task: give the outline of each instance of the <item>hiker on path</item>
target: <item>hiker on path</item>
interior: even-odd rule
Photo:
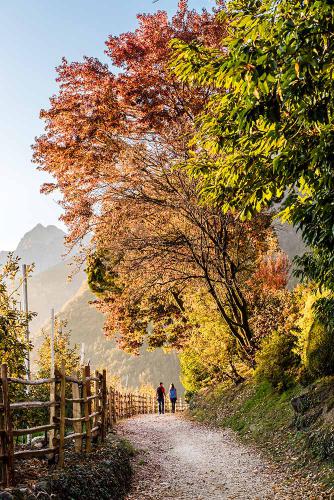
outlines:
[[[169,395],[172,406],[172,413],[175,413],[175,410],[177,398],[177,392],[175,387],[173,383],[172,382],[169,391]]]
[[[159,408],[159,414],[164,414],[165,398],[165,389],[162,382],[160,382],[160,384],[156,391],[157,395],[157,399]]]

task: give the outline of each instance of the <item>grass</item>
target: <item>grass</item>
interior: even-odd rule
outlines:
[[[292,470],[314,475],[328,486],[334,486],[333,464],[331,461],[318,460],[310,448],[307,433],[297,430],[294,424],[294,412],[290,400],[305,391],[301,386],[297,385],[282,393],[276,392],[269,383],[265,382],[258,384],[251,380],[236,387],[218,386],[211,390],[196,396],[191,406],[191,414],[196,420],[216,426],[232,429],[239,434],[242,441],[253,444],[260,448],[274,460],[288,466]]]
[[[138,452],[138,451],[133,445],[130,441],[125,438],[121,438],[120,440],[119,438],[120,445],[129,457],[134,457]]]

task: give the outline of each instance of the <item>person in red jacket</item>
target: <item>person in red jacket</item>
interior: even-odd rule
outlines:
[[[159,408],[159,414],[164,414],[165,398],[165,389],[162,382],[160,382],[160,384],[156,391],[157,395],[157,399]]]

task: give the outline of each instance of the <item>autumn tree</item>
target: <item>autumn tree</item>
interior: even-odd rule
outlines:
[[[208,206],[199,203],[198,183],[175,166],[188,157],[187,143],[195,125],[195,119],[209,100],[210,90],[194,89],[176,80],[169,70],[170,41],[176,37],[188,43],[193,41],[217,48],[227,29],[205,10],[201,14],[188,10],[186,1],[180,1],[178,11],[170,21],[162,10],[153,15],[139,15],[139,29],[107,40],[107,52],[118,72],[114,73],[95,59],[88,58],[82,63],[68,63],[65,59],[58,70],[59,93],[51,98],[51,108],[41,114],[46,124],[46,133],[37,140],[35,147],[35,162],[56,178],[56,183],[44,185],[44,192],[61,189],[65,213],[63,218],[70,230],[69,242],[74,244],[89,232],[93,232],[93,250],[88,265],[88,277],[92,288],[98,295],[97,305],[107,314],[106,331],[117,334],[121,346],[135,351],[144,341],[149,320],[153,320],[154,327],[151,341],[153,345],[169,344],[180,347],[187,336],[187,322],[183,298],[184,290],[205,285],[243,357],[252,365],[257,344],[256,335],[251,327],[252,307],[246,296],[252,278],[272,236],[271,214],[261,212],[254,220],[242,222],[231,213],[223,213],[219,206]]]
[[[45,122],[45,134],[37,138],[34,150],[34,159],[41,169],[51,174],[57,182],[44,184],[42,191],[46,193],[59,189],[62,195],[62,204],[65,210],[62,218],[70,230],[69,243],[73,244],[104,223],[101,210],[107,198],[106,191],[118,181],[120,173],[126,175],[126,165],[131,155],[138,156],[146,146],[153,153],[161,153],[168,157],[169,163],[185,152],[188,131],[196,114],[203,107],[208,91],[195,93],[185,85],[176,83],[168,68],[170,50],[168,42],[176,36],[185,41],[197,39],[209,45],[216,45],[225,32],[225,28],[215,21],[215,17],[204,10],[201,14],[188,9],[186,0],[182,0],[174,17],[170,21],[165,11],[150,15],[138,15],[139,27],[134,31],[116,37],[110,36],[106,44],[111,63],[120,71],[114,74],[106,65],[93,58],[86,57],[83,62],[68,63],[65,58],[58,69],[59,93],[50,99],[50,110],[41,110],[41,117]],[[117,165],[123,165],[122,173]],[[165,164],[165,157],[160,159]]]
[[[59,370],[64,361],[65,366],[65,370],[67,374],[75,373],[80,367],[80,356],[77,345],[72,345],[71,340],[71,332],[67,326],[67,322],[56,317],[55,320],[54,346],[55,360],[55,365]],[[39,378],[46,378],[50,377],[51,361],[51,341],[49,332],[42,330],[43,337],[43,341],[38,350],[37,373]]]

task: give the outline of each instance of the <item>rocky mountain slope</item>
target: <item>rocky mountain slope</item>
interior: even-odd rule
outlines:
[[[117,349],[115,342],[106,339],[103,333],[103,316],[89,302],[95,299],[85,283],[85,272],[81,270],[68,279],[70,272],[69,261],[62,258],[66,251],[64,244],[65,233],[54,226],[43,226],[40,224],[24,235],[14,253],[21,258],[21,262],[28,264],[35,263],[35,271],[28,281],[28,290],[29,310],[39,313],[30,324],[31,338],[34,345],[32,359],[36,360],[38,348],[43,338],[41,328],[48,332],[51,307],[62,318],[67,320],[71,333],[72,342],[80,347],[84,342],[85,350],[85,361],[90,363],[93,368],[107,368],[110,374],[119,379],[122,384],[131,387],[136,387],[147,383],[157,385],[162,380],[166,383],[179,382],[179,365],[176,353],[167,354],[160,350],[148,353],[144,348],[140,356],[131,356]],[[0,266],[5,260],[8,252],[2,251],[0,255]]]
[[[62,262],[62,257],[66,252],[64,241],[65,233],[60,229],[55,226],[51,225],[45,227],[41,224],[38,224],[30,231],[23,236],[14,252],[14,255],[21,257],[22,263],[29,264],[35,263],[35,274],[43,271],[61,262]],[[4,262],[8,253],[7,251],[0,251],[0,264]]]

